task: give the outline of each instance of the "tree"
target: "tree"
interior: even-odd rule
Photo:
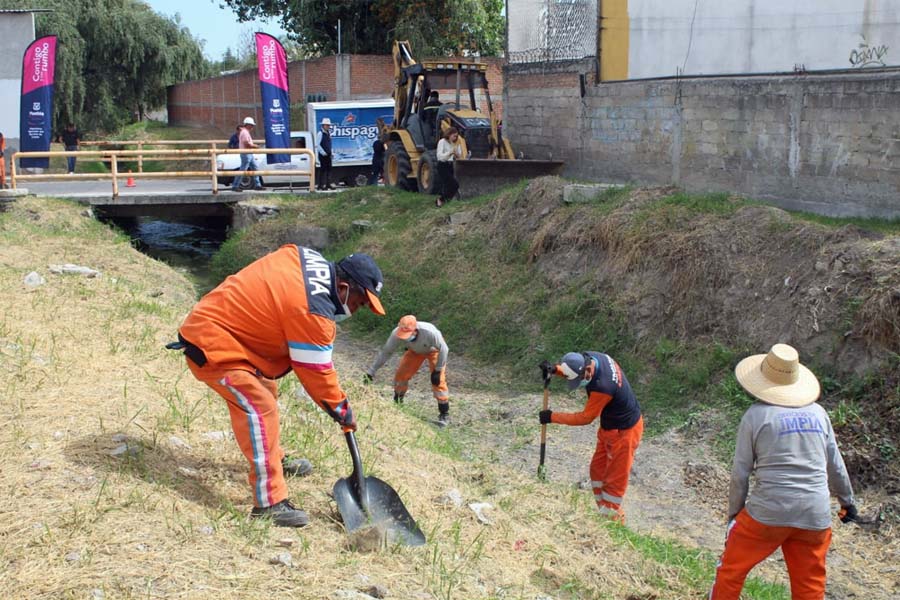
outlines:
[[[311,56],[334,54],[338,49],[338,22],[341,30],[341,51],[347,53],[378,54],[390,53],[394,39],[409,40],[418,56],[448,55],[462,53],[492,56],[502,52],[505,24],[502,14],[503,0],[223,0],[244,21],[258,18],[277,17],[305,54]]]
[[[169,18],[156,13],[146,3],[139,0],[33,0],[28,7],[52,9],[53,12],[36,14],[36,32],[38,36],[54,34],[59,36],[55,84],[56,92],[54,119],[59,128],[67,122],[77,123],[83,129],[112,131],[131,121],[135,114],[140,120],[148,111],[166,104],[166,86],[182,81],[207,76],[211,68],[202,53],[202,46],[179,22],[179,17]],[[16,0],[0,0],[0,8],[18,8],[21,2]]]

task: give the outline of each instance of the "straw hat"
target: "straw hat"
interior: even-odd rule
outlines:
[[[815,375],[806,367],[800,364],[797,350],[786,344],[774,344],[768,353],[750,356],[739,362],[735,369],[735,376],[743,388],[754,397],[768,404],[786,407],[801,407],[816,401],[820,395],[820,385]]]

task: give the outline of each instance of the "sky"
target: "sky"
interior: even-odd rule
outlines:
[[[211,60],[219,60],[229,46],[234,52],[238,46],[242,30],[255,31],[264,31],[278,37],[285,34],[277,20],[239,23],[235,14],[228,8],[219,8],[220,0],[143,0],[157,12],[169,16],[180,13],[182,26],[187,27],[195,37],[205,41],[204,54]]]

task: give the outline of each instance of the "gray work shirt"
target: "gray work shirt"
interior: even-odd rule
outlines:
[[[431,323],[420,321],[416,323],[418,332],[416,338],[412,341],[399,339],[396,334],[399,329],[395,328],[368,371],[369,376],[373,376],[376,372],[398,348],[405,345],[406,349],[418,354],[428,354],[435,351],[439,352],[435,370],[442,370],[446,365],[449,350],[440,331]]]
[[[766,525],[795,527],[810,530],[823,530],[831,526],[830,492],[837,496],[842,507],[853,503],[853,490],[827,413],[817,402],[798,408],[788,408],[757,402],[746,411],[739,426],[731,482],[728,514],[731,519],[745,506],[752,518]],[[755,473],[756,482],[748,500],[748,485],[751,472]]]

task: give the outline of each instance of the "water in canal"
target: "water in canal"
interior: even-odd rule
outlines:
[[[217,284],[210,271],[210,264],[212,257],[227,237],[230,217],[197,217],[162,220],[156,217],[142,217],[122,219],[114,218],[108,220],[129,235],[137,249],[151,257],[164,262],[184,273],[192,280],[199,294],[204,294]]]

